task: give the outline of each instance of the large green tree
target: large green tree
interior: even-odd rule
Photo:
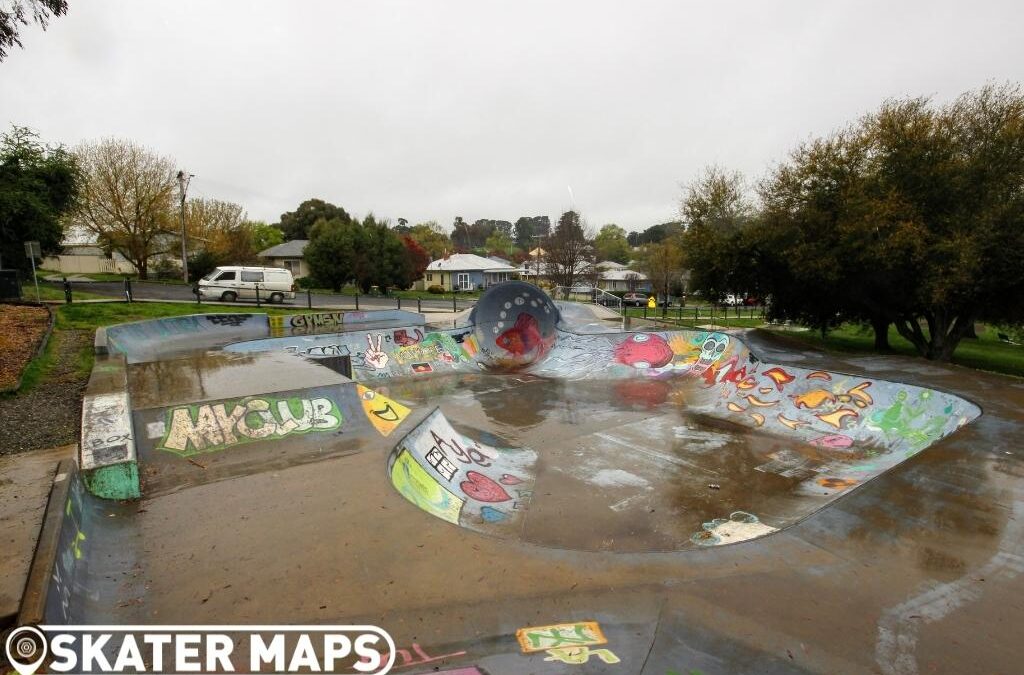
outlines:
[[[1024,321],[1024,303],[1017,301],[1024,289],[1024,97],[1018,85],[992,86],[964,94],[950,104],[938,105],[926,98],[891,100],[847,130],[804,144],[776,169],[761,190],[765,205],[762,222],[744,240],[760,244],[755,257],[760,275],[773,295],[773,312],[800,319],[823,330],[836,322],[849,319],[870,322],[876,331],[876,346],[883,348],[890,323],[928,359],[948,360],[978,319],[1012,324]]]
[[[80,187],[80,175],[75,157],[61,146],[49,147],[42,143],[37,134],[28,128],[15,126],[0,138],[0,262],[2,267],[29,269],[30,263],[24,252],[23,241],[39,241],[44,255],[58,252],[64,232],[63,217],[73,209]]]
[[[309,241],[304,250],[304,257],[316,282],[337,291],[354,279],[359,258],[364,248],[362,225],[348,217],[318,220],[310,229]]]
[[[596,256],[599,261],[611,261],[621,263],[628,263],[632,255],[632,250],[627,241],[625,229],[613,224],[607,224],[601,228],[594,241]]]
[[[320,220],[336,220],[351,221],[352,217],[342,208],[320,199],[314,198],[303,201],[295,211],[283,213],[277,226],[283,233],[286,241],[298,239],[310,239],[313,225]]]
[[[439,259],[455,251],[454,246],[451,239],[444,230],[442,226],[435,221],[430,221],[423,223],[419,223],[411,228],[407,235],[425,249],[432,259]]]

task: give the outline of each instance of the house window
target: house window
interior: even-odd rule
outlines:
[[[288,270],[292,273],[293,277],[299,276],[300,266],[300,260],[284,260],[283,263],[284,268]]]
[[[457,277],[457,284],[460,289],[467,290],[470,288],[469,275],[468,273],[459,273]]]
[[[432,273],[428,273],[427,276],[427,281],[433,281],[433,277]]]

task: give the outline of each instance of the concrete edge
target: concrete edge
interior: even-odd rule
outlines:
[[[68,498],[72,475],[75,470],[74,460],[64,459],[58,464],[49,495],[36,547],[30,567],[17,618],[18,625],[43,623],[51,573],[56,564],[64,512],[64,505]]]
[[[126,360],[122,354],[103,358],[95,363],[82,405],[81,440],[79,447],[79,461],[83,481],[91,494],[104,499],[128,500],[141,498],[141,491],[127,382]]]
[[[107,331],[106,327],[98,327],[95,332],[94,341],[94,354],[99,355],[104,355],[109,354],[109,347],[107,337]]]

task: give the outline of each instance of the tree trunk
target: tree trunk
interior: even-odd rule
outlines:
[[[137,261],[132,261],[136,268],[139,276],[139,280],[144,280],[148,279],[148,259],[144,258]]]
[[[891,322],[886,318],[876,316],[871,318],[871,323],[874,333],[874,349],[879,352],[891,352],[892,350],[889,342],[888,333],[889,326]]]
[[[894,322],[899,334],[913,344],[915,348],[921,356],[927,356],[928,348],[928,342],[923,333],[920,327],[919,321],[916,316],[901,316]]]

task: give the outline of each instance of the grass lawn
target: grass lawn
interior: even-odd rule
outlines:
[[[46,283],[39,283],[39,300],[44,301],[65,301],[65,296],[63,288]],[[75,285],[73,288],[73,300],[102,299],[109,299],[108,296],[99,295],[80,290],[81,285]],[[23,284],[22,289],[22,299],[27,301],[36,302],[36,290],[33,284]]]
[[[272,315],[306,313],[311,311],[303,307],[281,308],[273,308],[250,306],[230,306],[186,303],[126,302],[112,302],[108,303],[89,303],[62,305],[56,309],[55,329],[94,329],[101,326],[151,319],[192,314],[219,313],[239,314],[244,313],[264,313]]]
[[[978,339],[962,339],[953,356],[952,363],[982,370],[1024,377],[1024,346],[1005,343],[998,340],[996,327],[978,324]],[[873,352],[873,333],[870,328],[847,324],[829,333],[823,341],[816,331],[793,332],[789,331],[778,331],[790,338],[820,348],[844,352]],[[890,327],[889,340],[894,353],[917,356],[916,349],[896,331],[895,327]]]

